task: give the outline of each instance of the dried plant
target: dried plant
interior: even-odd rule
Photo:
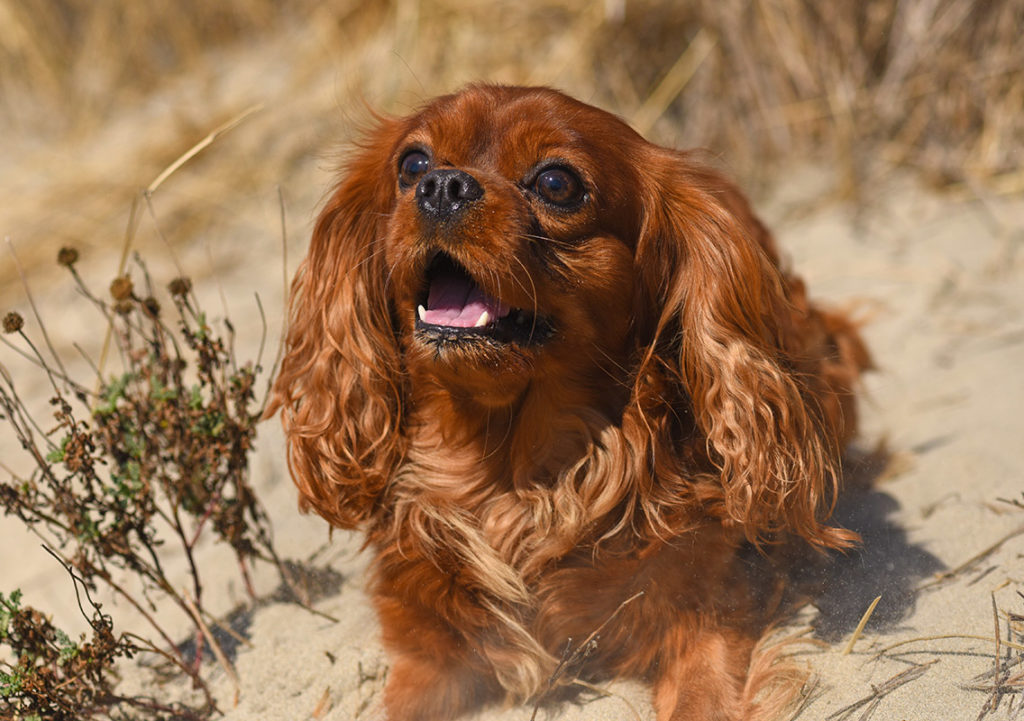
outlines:
[[[75,641],[40,611],[21,604],[21,592],[16,590],[7,596],[0,592],[0,646],[6,646],[11,652],[9,661],[0,661],[0,718],[28,721],[77,721],[82,719],[125,718],[111,714],[114,708],[131,708],[134,719],[202,719],[206,714],[143,697],[127,697],[119,695],[114,691],[115,663],[120,659],[131,659],[141,648],[129,634],[114,635],[112,618],[87,596],[92,612],[88,619],[92,631]]]
[[[77,251],[65,247],[57,260],[71,272],[79,290],[107,319],[124,370],[99,382],[94,392],[69,376],[57,354],[44,355],[26,332],[24,318],[11,312],[3,318],[3,331],[21,342],[7,344],[35,362],[49,376],[55,427],[47,429],[33,417],[9,371],[0,363],[0,413],[33,461],[32,474],[0,482],[0,509],[24,522],[89,590],[103,584],[141,613],[160,637],[161,644],[140,641],[133,647],[157,651],[174,662],[205,694],[207,710],[215,706],[198,667],[205,641],[224,664],[227,663],[203,621],[203,579],[194,553],[201,539],[211,534],[234,549],[242,578],[252,595],[249,565],[256,558],[283,568],[273,548],[269,523],[249,481],[248,460],[261,412],[254,389],[260,362],[238,365],[232,349],[233,329],[226,320],[226,341],[199,307],[188,278],[175,278],[168,287],[173,319],[166,322],[145,266],[136,258],[146,291],[140,292],[127,274],[111,282],[109,302],[94,295],[76,271]],[[62,639],[37,617],[18,611],[14,595],[4,605],[24,628],[28,618],[45,640],[33,641],[20,631],[9,637],[20,663],[41,664],[51,671],[34,673],[39,685],[68,672],[59,664]],[[161,598],[172,601],[194,626],[196,656],[189,659],[151,613]],[[93,617],[95,659],[101,666],[130,648],[114,640],[105,615]],[[187,560],[190,590],[180,592],[165,567],[167,545],[182,550]],[[113,699],[101,673],[81,677],[96,680],[91,690],[100,698]],[[124,571],[143,579],[141,592],[132,591],[123,581]],[[44,644],[58,655],[41,655]]]

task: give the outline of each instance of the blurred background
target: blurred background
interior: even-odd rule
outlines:
[[[281,196],[297,254],[341,148],[371,116],[366,108],[401,115],[432,96],[474,80],[552,85],[623,116],[656,143],[704,147],[757,198],[785,184],[785,169],[808,164],[823,170],[824,190],[838,199],[856,199],[894,169],[907,168],[925,182],[955,192],[968,187],[1002,195],[1024,192],[1024,0],[676,0],[533,1],[527,0],[179,0],[173,3],[104,0],[0,0],[0,236],[10,238],[28,272],[43,272],[62,244],[74,244],[90,259],[107,248],[110,273],[116,269],[133,199],[171,163],[213,130],[254,110],[164,183],[154,195],[151,222],[140,222],[135,243],[143,247],[158,235],[185,257],[200,247],[194,267],[227,270],[267,252],[280,259]],[[0,262],[0,297],[8,301],[22,291],[8,252]]]

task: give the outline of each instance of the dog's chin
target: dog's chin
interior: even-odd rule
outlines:
[[[499,408],[513,405],[532,381],[543,364],[544,349],[539,346],[524,346],[498,339],[498,334],[482,332],[478,329],[437,328],[418,323],[406,352],[405,361],[412,374],[413,385],[425,390],[432,388],[443,388],[453,396],[487,408]]]

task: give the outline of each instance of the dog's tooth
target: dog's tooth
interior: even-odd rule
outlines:
[[[490,315],[488,311],[484,311],[480,316],[476,322],[474,327],[482,327],[488,324],[490,320]]]
[[[417,310],[418,316],[421,322],[425,320],[426,310],[423,305],[418,305]]]

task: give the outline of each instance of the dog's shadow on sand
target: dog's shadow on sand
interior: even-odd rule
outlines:
[[[899,506],[896,500],[878,487],[876,481],[888,467],[889,456],[881,451],[869,452],[850,450],[845,460],[844,491],[836,505],[832,520],[835,524],[860,533],[863,542],[852,550],[797,560],[790,569],[792,587],[802,599],[817,608],[818,614],[812,623],[816,637],[827,642],[835,642],[853,632],[874,598],[881,596],[867,627],[876,630],[893,629],[913,611],[918,588],[923,580],[945,569],[944,563],[924,548],[909,541],[906,531],[891,518]]]

